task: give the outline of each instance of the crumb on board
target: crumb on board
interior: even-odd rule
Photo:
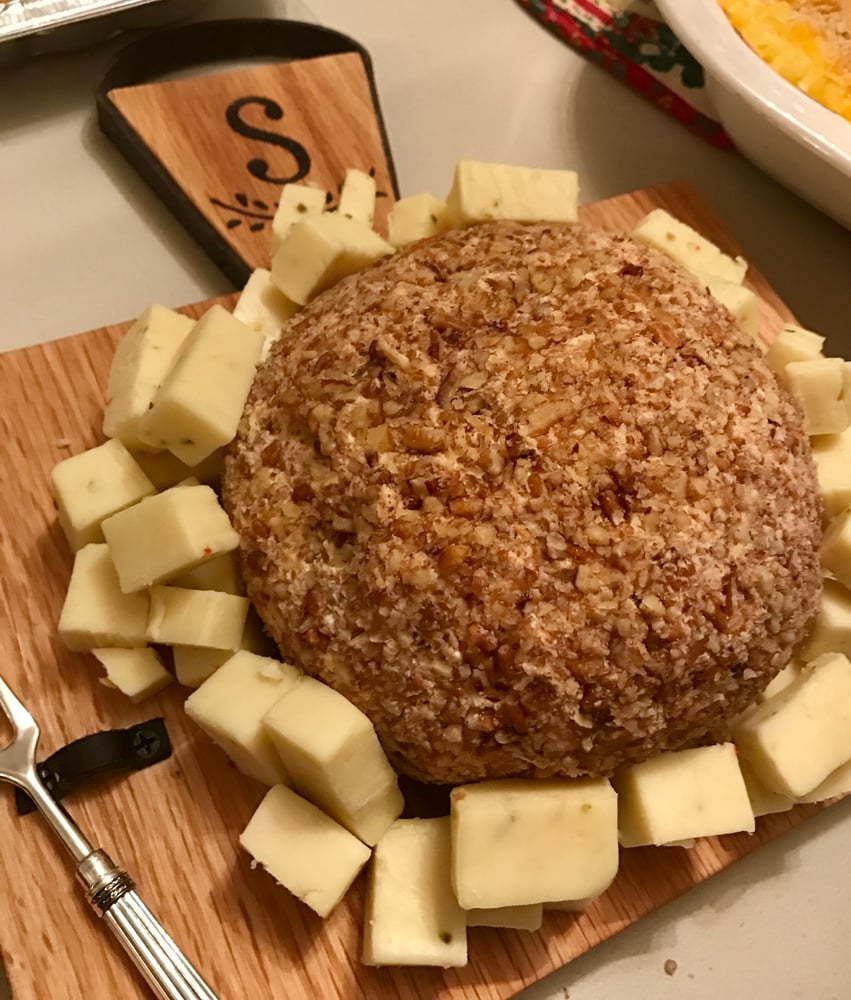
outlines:
[[[669,976],[673,976],[677,970],[677,962],[672,959],[667,959],[664,963],[664,970],[665,974]]]
[[[65,437],[64,438],[60,438],[55,441],[55,447],[62,449],[66,449],[71,447],[71,442],[69,438]]]

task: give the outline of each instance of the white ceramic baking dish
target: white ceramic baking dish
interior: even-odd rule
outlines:
[[[716,0],[655,0],[662,16],[704,68],[708,93],[719,119],[741,152],[767,172],[851,230],[851,123],[815,102],[786,81],[751,51],[731,26]]]

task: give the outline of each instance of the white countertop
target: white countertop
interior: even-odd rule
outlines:
[[[579,169],[584,202],[672,179],[688,179],[700,189],[804,323],[827,335],[829,352],[851,356],[851,236],[734,154],[715,151],[546,32],[511,0],[388,0],[215,3],[202,5],[204,16],[278,15],[318,21],[351,34],[371,51],[402,193],[447,189],[454,161],[460,156]],[[229,290],[229,285],[96,128],[93,90],[119,43],[112,42],[72,54],[44,57],[0,72],[0,266],[4,296],[0,351],[20,347],[132,317],[153,301],[175,306]],[[851,996],[851,914],[847,857],[851,846],[851,803],[845,801],[581,958],[523,995],[535,1000],[597,1000],[846,999]],[[663,973],[667,958],[678,963],[673,977]]]

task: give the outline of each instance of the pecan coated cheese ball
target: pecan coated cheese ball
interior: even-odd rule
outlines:
[[[800,414],[749,338],[696,280],[659,255],[626,239],[578,227],[500,222],[421,241],[325,292],[293,319],[257,375],[224,475],[224,500],[238,531],[247,590],[282,654],[345,695],[368,715],[399,770],[429,782],[452,783],[514,775],[608,775],[619,765],[679,747],[742,711],[788,661],[815,611],[819,590],[820,507],[814,469]]]

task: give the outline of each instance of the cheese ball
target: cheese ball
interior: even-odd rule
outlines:
[[[451,783],[510,776],[598,776],[697,739],[743,710],[790,659],[816,609],[819,592],[820,503],[810,450],[797,406],[727,311],[693,278],[668,259],[628,239],[581,227],[498,222],[421,241],[320,295],[291,321],[256,378],[223,474],[224,501],[241,539],[241,557],[248,591],[283,656],[341,692],[369,716],[399,771],[428,782]]]

